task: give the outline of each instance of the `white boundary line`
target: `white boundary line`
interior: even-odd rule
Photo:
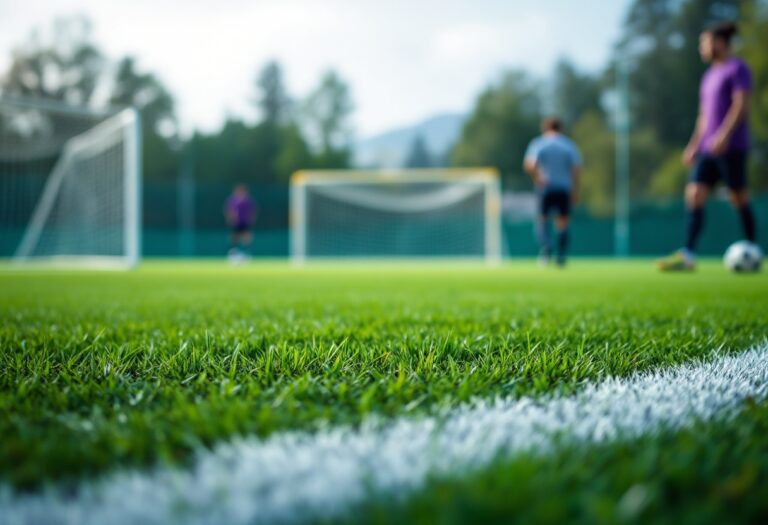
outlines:
[[[230,524],[289,522],[305,519],[337,517],[373,493],[406,494],[421,488],[430,475],[459,474],[486,466],[496,459],[522,453],[544,454],[552,450],[559,438],[574,443],[598,443],[650,434],[665,429],[676,430],[700,421],[709,421],[737,414],[748,397],[762,402],[768,395],[768,344],[730,356],[721,356],[652,373],[638,374],[628,379],[611,379],[588,386],[573,396],[554,396],[541,399],[501,399],[460,407],[437,417],[365,423],[361,429],[338,428],[312,433],[294,432],[277,434],[264,440],[242,439],[200,453],[192,470],[161,468],[149,473],[123,472],[81,486],[76,497],[53,489],[34,495],[13,495],[8,488],[0,490],[0,523],[7,524]]]

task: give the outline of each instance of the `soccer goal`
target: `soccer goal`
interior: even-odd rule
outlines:
[[[107,112],[99,112],[56,102],[0,97],[0,194],[4,202],[0,214],[0,247],[18,263],[33,263],[111,268],[130,268],[138,263],[140,255],[141,128],[137,112],[132,109]]]
[[[291,254],[294,261],[299,263],[309,260],[355,258],[447,258],[483,260],[493,264],[501,259],[500,189],[498,173],[492,169],[435,169],[388,171],[302,171],[295,173],[291,180]]]

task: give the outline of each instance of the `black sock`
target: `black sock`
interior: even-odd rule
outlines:
[[[755,242],[756,238],[756,231],[755,218],[750,204],[747,204],[738,210],[741,220],[745,238],[751,242]]]
[[[687,229],[686,249],[690,252],[694,252],[695,250],[696,244],[703,228],[704,220],[704,212],[703,208],[697,208],[688,211],[689,217]]]
[[[558,231],[558,251],[559,257],[564,259],[566,255],[567,250],[569,241],[569,232],[567,228],[562,230]]]

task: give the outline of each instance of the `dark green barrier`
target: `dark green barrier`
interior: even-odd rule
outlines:
[[[179,214],[182,193],[176,181],[147,182],[143,189],[143,254],[147,257],[171,257],[182,256],[199,257],[224,256],[228,249],[228,234],[223,215],[223,204],[232,187],[229,183],[197,182],[191,189],[193,207],[185,216],[192,219],[191,224],[183,224],[183,214]],[[643,202],[632,205],[630,226],[630,249],[633,256],[654,256],[672,251],[681,245],[685,231],[686,213],[681,199],[668,202]],[[252,252],[255,257],[285,257],[289,251],[288,213],[289,191],[285,185],[251,185],[251,191],[259,205],[260,213],[254,233]],[[611,217],[593,217],[580,207],[574,212],[571,238],[572,254],[579,256],[611,256],[614,252],[614,225]],[[717,197],[707,204],[705,228],[699,248],[702,255],[720,255],[730,243],[741,237],[741,228],[736,214],[726,200]],[[0,224],[0,257],[10,257],[18,245],[33,208],[34,200],[14,199],[13,203],[6,202],[6,214]],[[532,222],[504,223],[504,253],[512,257],[528,257],[537,254]],[[754,199],[760,239],[768,240],[768,193]]]

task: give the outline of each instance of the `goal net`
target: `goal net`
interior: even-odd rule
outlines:
[[[55,263],[71,266],[118,267],[128,268],[137,264],[140,254],[140,126],[137,113],[130,108],[120,112],[102,113],[58,103],[5,97],[0,100],[0,251],[21,263],[39,262],[47,264]]]
[[[498,173],[491,169],[429,169],[394,171],[304,171],[295,173],[291,181],[291,256],[295,262],[326,258],[464,258],[498,262],[501,256],[500,190]]]

